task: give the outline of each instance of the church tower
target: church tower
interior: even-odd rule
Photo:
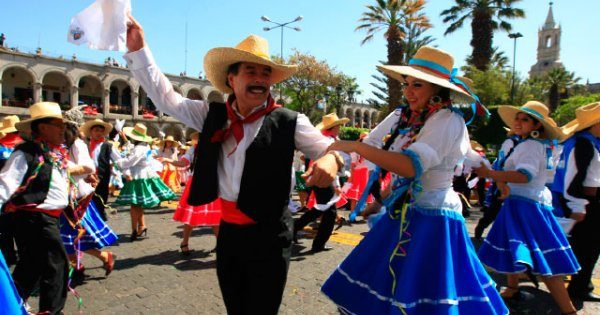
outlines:
[[[553,2],[551,2],[546,20],[543,26],[539,29],[538,34],[537,63],[530,68],[530,77],[540,76],[552,69],[556,68],[563,67],[562,63],[560,60],[560,46],[561,30],[560,26],[555,23],[552,8]]]

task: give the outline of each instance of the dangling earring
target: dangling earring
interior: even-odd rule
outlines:
[[[531,130],[530,136],[535,139],[537,139],[540,135],[539,131],[535,130],[533,130],[532,132]]]
[[[435,105],[441,103],[442,101],[441,97],[437,95],[435,95],[430,98],[429,103],[431,105]]]

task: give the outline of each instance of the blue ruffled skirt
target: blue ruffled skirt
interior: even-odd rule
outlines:
[[[114,244],[119,238],[106,223],[101,218],[93,201],[91,201],[88,206],[84,215],[81,221],[81,225],[85,230],[85,234],[80,238],[79,242],[80,250],[84,251],[92,249],[99,249]],[[69,224],[64,216],[61,216],[61,225],[60,232],[67,254],[74,254],[77,248],[77,245],[75,241],[78,235],[78,230],[74,228]]]
[[[350,314],[506,314],[508,310],[496,290],[495,284],[487,273],[477,257],[460,213],[444,210],[432,210],[411,208],[407,213],[405,230],[401,232],[400,221],[385,214],[363,240],[336,269],[322,287],[322,291],[338,305],[343,312]]]
[[[568,275],[577,273],[580,267],[562,229],[556,220],[550,207],[526,198],[512,196],[505,200],[501,209],[494,223],[478,253],[481,260],[484,264],[501,273],[519,273],[531,268],[532,273],[546,276],[559,275]]]
[[[23,305],[23,302],[16,289],[14,285],[10,271],[1,252],[0,254],[0,313],[3,314],[27,314],[27,313]]]

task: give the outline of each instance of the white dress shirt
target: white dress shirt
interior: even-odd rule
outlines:
[[[10,199],[22,182],[28,169],[26,158],[22,151],[14,151],[0,172],[0,207]],[[51,179],[48,192],[46,198],[37,208],[45,210],[50,210],[63,209],[67,207],[69,201],[68,190],[68,184],[67,171],[58,169],[53,166],[51,175]],[[69,161],[68,167],[72,165]]]
[[[578,171],[575,159],[575,148],[570,153],[568,160],[564,181],[564,190],[563,195],[567,201],[567,205],[574,213],[585,213],[585,209],[589,201],[585,199],[572,196],[568,193],[568,189]],[[600,187],[600,153],[594,148],[593,156],[588,167],[586,176],[582,186],[587,187]]]
[[[201,130],[209,110],[209,104],[203,101],[184,98],[181,94],[175,92],[171,83],[159,70],[149,49],[147,47],[124,55],[132,74],[140,83],[144,90],[159,110],[179,120],[188,126],[197,130]],[[233,153],[229,155],[237,145],[234,137],[229,137],[223,142],[218,165],[219,187],[220,198],[230,201],[237,201],[240,188],[241,179],[244,167],[246,150],[254,140],[263,123],[264,116],[253,122],[243,124],[244,136]],[[323,155],[333,140],[322,135],[319,130],[314,127],[306,116],[298,113],[294,138],[296,148],[303,152],[309,158],[316,159]]]

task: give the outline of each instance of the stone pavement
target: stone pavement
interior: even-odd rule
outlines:
[[[83,299],[82,314],[225,314],[216,274],[215,254],[208,253],[216,244],[210,228],[195,229],[189,245],[194,251],[190,257],[184,259],[179,252],[179,248],[182,226],[171,219],[176,203],[163,203],[164,207],[146,210],[148,237],[139,241],[129,242],[130,222],[127,208],[118,208],[118,213],[110,218],[109,223],[119,236],[119,244],[111,248],[117,256],[115,271],[106,279],[100,261],[90,256],[85,256],[86,276],[84,282],[75,288]],[[369,228],[363,223],[342,227],[329,243],[334,249],[314,255],[303,255],[310,247],[312,240],[307,238],[312,234],[307,230],[300,239],[300,245],[295,248],[296,255],[292,259],[280,314],[338,314],[335,305],[320,293],[320,287],[327,277],[360,240]],[[510,306],[513,314],[560,314],[546,288],[541,284],[539,289],[535,289],[529,281],[521,285],[536,296],[534,300]],[[77,302],[73,294],[69,293],[65,314],[78,314]],[[600,303],[585,303],[585,314],[600,314]],[[471,235],[481,212],[473,211],[473,215],[466,222]],[[492,274],[499,284],[505,283],[504,277]],[[37,298],[31,298],[29,302],[32,307],[37,308]],[[600,268],[596,268],[595,278],[600,278]],[[347,211],[339,211],[344,215],[349,215]]]

